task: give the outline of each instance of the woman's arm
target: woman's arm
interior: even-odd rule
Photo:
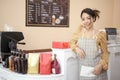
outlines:
[[[80,37],[80,33],[82,29],[82,26],[79,26],[75,33],[73,34],[72,38],[69,43],[71,49],[75,52],[76,52],[77,44],[78,38]]]
[[[102,65],[102,69],[105,70],[109,69],[108,68],[108,55],[107,44],[106,33],[101,31],[98,36],[98,41],[99,39],[98,43],[99,42],[98,46],[100,47],[101,51],[101,58],[99,63]]]
[[[76,52],[77,43],[78,37],[77,38],[77,34],[76,32],[70,41],[69,44],[71,49],[75,52]]]
[[[94,68],[94,69],[93,73],[97,75],[101,73],[102,70],[107,70],[108,68],[108,55],[107,46],[106,33],[104,32],[99,32],[97,36],[97,47],[101,49],[101,58],[99,62]]]

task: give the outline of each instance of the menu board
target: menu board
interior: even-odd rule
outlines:
[[[26,0],[26,26],[31,26],[46,27],[69,27],[69,0]]]

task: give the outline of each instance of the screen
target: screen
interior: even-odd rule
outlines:
[[[109,34],[110,35],[114,36],[118,34],[117,33],[116,28],[105,28],[107,35],[107,41],[108,39]]]

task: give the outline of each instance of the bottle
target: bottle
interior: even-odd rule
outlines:
[[[27,54],[23,53],[21,59],[21,72],[22,74],[26,74],[27,72],[27,62],[26,55]]]
[[[18,53],[16,52],[14,60],[14,71],[17,72],[18,66],[17,61],[18,57]]]
[[[21,52],[19,50],[18,57],[16,60],[17,68],[17,72],[20,73],[21,73]]]
[[[52,62],[52,73],[55,74],[59,74],[60,72],[60,65],[56,57],[56,54],[52,55],[54,56],[54,60]]]
[[[13,71],[14,71],[14,57],[15,59],[14,53],[11,53],[11,56],[9,56],[9,69]]]

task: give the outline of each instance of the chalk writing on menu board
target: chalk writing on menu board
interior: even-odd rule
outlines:
[[[46,27],[44,26],[49,27],[69,27],[69,0],[26,0],[26,26],[39,26]]]

